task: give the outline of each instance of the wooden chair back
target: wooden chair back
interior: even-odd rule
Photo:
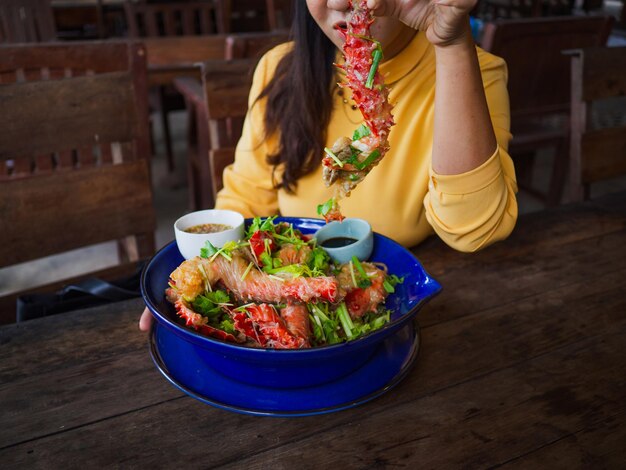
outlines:
[[[134,38],[219,34],[227,33],[229,29],[228,19],[223,0],[188,1],[167,3],[156,3],[134,2],[127,0],[124,5],[129,35]]]
[[[508,20],[500,20],[486,24],[482,44],[484,49],[506,60],[508,71],[508,87],[510,102],[512,139],[509,150],[515,162],[519,186],[549,206],[560,203],[567,174],[568,149],[569,89],[569,63],[561,53],[564,49],[604,45],[610,33],[613,19],[609,17],[555,17]],[[539,149],[553,149],[552,172],[547,190],[533,182],[535,156]],[[552,156],[544,151],[543,155]]]
[[[141,45],[121,42],[92,42],[67,44],[25,45],[3,48],[0,62],[0,212],[5,223],[0,233],[0,266],[7,266],[107,241],[118,240],[120,264],[129,263],[148,257],[154,252],[155,215],[152,200],[149,159],[150,150],[148,124],[145,50]]]
[[[587,48],[567,52],[571,57],[571,112],[570,181],[571,199],[576,201],[589,197],[589,187],[592,183],[626,174],[626,113],[622,113],[621,122],[614,122],[609,128],[598,128],[592,124],[591,113],[595,103],[615,98],[623,101],[626,97],[626,47],[605,47],[603,48]]]
[[[229,32],[234,33],[257,32],[269,31],[289,28],[291,24],[293,12],[293,0],[222,0],[226,18],[229,18]]]
[[[213,200],[219,190],[223,187],[222,176],[224,168],[234,161],[234,149],[241,136],[244,120],[247,113],[249,93],[252,82],[252,73],[257,61],[253,59],[235,59],[237,60],[213,61],[204,62],[202,70],[204,98],[206,105],[207,121],[210,145],[209,150],[209,168]]]
[[[13,43],[36,42],[54,41],[56,38],[56,29],[52,9],[49,0],[2,0],[0,3],[0,43]]]
[[[290,0],[266,0],[267,13],[268,17],[268,22],[270,30],[275,30],[288,29],[292,23],[294,11],[293,2]]]
[[[224,58],[228,60],[244,58],[258,59],[267,51],[278,44],[285,42],[289,39],[289,34],[287,30],[277,30],[265,33],[249,33],[231,34],[226,37]]]
[[[146,48],[148,65],[152,68],[177,66],[184,65],[189,65],[212,59],[224,59],[226,52],[228,35],[222,34],[213,34],[211,35],[185,36],[144,38],[141,41]]]
[[[543,17],[565,15],[572,15],[574,7],[574,0],[485,0],[480,2],[477,8],[481,17],[491,20],[506,18],[507,19],[518,18]]]
[[[540,114],[563,111],[569,109],[569,61],[560,52],[567,49],[605,45],[611,30],[613,18],[608,16],[578,17],[569,16],[510,20],[500,20],[486,24],[481,45],[486,50],[506,60],[509,74],[508,85],[512,118],[517,115]]]
[[[255,33],[241,33],[229,35],[226,39],[225,60],[210,60],[202,63],[202,83],[198,83],[191,79],[183,78],[176,80],[177,89],[185,96],[192,127],[192,134],[189,139],[188,176],[190,199],[190,208],[195,209],[208,208],[213,206],[216,194],[222,187],[222,177],[223,169],[234,160],[234,149],[241,135],[244,119],[247,109],[248,97],[252,76],[252,70],[263,53],[272,47],[289,39],[286,31]]]

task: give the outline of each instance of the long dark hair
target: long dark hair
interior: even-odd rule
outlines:
[[[284,171],[281,181],[276,182],[276,187],[292,192],[296,189],[298,179],[314,170],[321,161],[333,104],[332,87],[335,81],[335,68],[333,64],[336,52],[335,46],[316,23],[309,12],[305,1],[296,0],[293,25],[291,33],[294,43],[293,49],[283,57],[278,64],[274,75],[257,99],[268,97],[264,121],[266,136],[279,132],[279,142],[277,152],[268,156],[267,160],[276,170],[277,165],[284,164]]]

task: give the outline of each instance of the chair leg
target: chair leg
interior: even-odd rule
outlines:
[[[160,112],[161,120],[165,143],[168,170],[170,173],[174,171],[175,167],[174,158],[172,147],[170,128],[169,123],[167,111],[164,107],[163,104],[165,100],[164,96],[165,88],[161,86],[159,88]]]
[[[546,200],[547,206],[555,206],[560,203],[564,187],[568,172],[569,162],[569,136],[560,141],[555,150],[554,162],[547,195]]]

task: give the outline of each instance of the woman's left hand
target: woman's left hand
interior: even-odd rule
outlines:
[[[434,46],[446,46],[466,41],[471,34],[469,26],[469,12],[476,6],[477,0],[367,0],[367,4],[375,16],[387,16],[394,17],[411,27],[425,32],[427,38]]]

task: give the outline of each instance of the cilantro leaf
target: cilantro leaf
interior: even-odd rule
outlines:
[[[215,254],[219,250],[208,240],[207,240],[204,247],[200,249],[200,256],[203,258],[209,258]]]
[[[353,141],[361,139],[362,137],[370,135],[371,133],[370,129],[364,124],[361,124],[354,132],[352,138]]]
[[[335,202],[334,198],[330,199],[324,203],[317,206],[317,211],[318,215],[325,216],[332,210],[335,204]]]

